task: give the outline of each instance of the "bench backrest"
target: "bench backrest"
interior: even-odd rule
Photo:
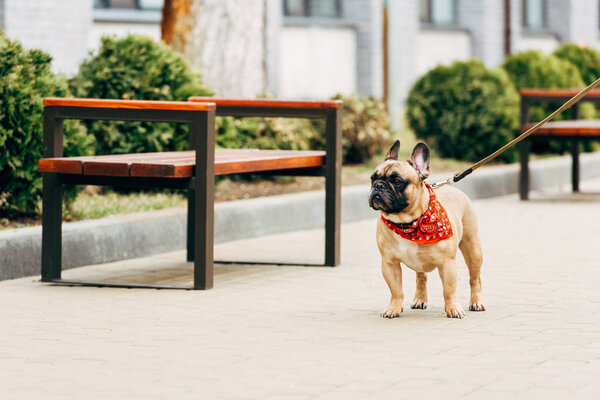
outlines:
[[[216,104],[208,102],[199,103],[181,102],[126,100],[92,99],[74,98],[45,98],[43,102],[44,108],[44,158],[61,157],[63,153],[63,119],[92,120],[145,121],[158,122],[188,123],[189,129],[189,145],[190,149],[196,149],[208,140],[214,141],[214,135],[209,133],[214,132],[214,121]]]

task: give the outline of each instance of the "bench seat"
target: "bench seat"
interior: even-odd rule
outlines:
[[[126,154],[78,157],[44,158],[39,160],[38,167],[40,172],[102,176],[176,178],[188,178],[193,176],[195,161],[195,151],[190,151]],[[268,171],[309,168],[325,166],[325,151],[258,150],[250,149],[215,149],[215,175],[222,175]]]
[[[600,120],[567,120],[563,121],[548,122],[536,131],[532,136],[559,136],[578,137],[576,136],[585,137],[600,137]],[[522,132],[524,132],[535,124],[529,123],[522,128]]]

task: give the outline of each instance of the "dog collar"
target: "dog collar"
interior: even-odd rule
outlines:
[[[430,197],[428,208],[422,216],[410,223],[395,223],[387,219],[382,215],[382,220],[386,226],[397,234],[406,239],[421,244],[428,244],[435,243],[453,236],[452,228],[447,213],[439,201],[432,187],[427,183],[425,183],[429,193]]]

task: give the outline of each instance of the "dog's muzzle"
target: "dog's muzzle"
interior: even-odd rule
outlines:
[[[387,183],[378,180],[377,182],[373,183],[369,196],[369,206],[375,210],[379,210],[388,213],[394,213],[401,212],[404,208],[408,206],[408,200],[403,196],[399,196],[391,189]]]
[[[386,184],[382,182],[375,182],[371,188],[369,196],[369,206],[376,210],[384,210],[389,208],[391,196],[389,192],[390,191]]]

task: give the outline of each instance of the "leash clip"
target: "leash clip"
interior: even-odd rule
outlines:
[[[446,180],[437,182],[431,184],[431,187],[434,189],[444,186],[448,184],[452,184],[453,182],[454,177],[451,177]]]

